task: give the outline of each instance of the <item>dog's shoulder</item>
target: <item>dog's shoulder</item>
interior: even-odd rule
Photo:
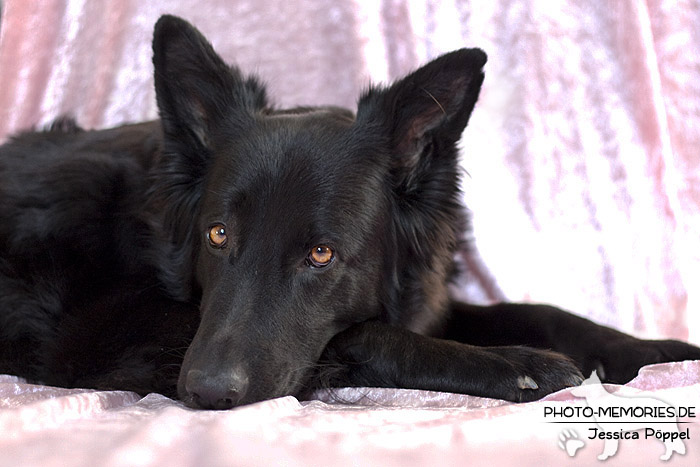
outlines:
[[[22,132],[0,147],[0,218],[4,219],[0,231],[0,242],[5,250],[19,252],[32,248],[37,251],[39,245],[55,245],[62,242],[72,251],[88,252],[97,251],[98,239],[112,238],[111,229],[118,225],[128,230],[136,217],[133,213],[143,204],[148,184],[150,168],[157,159],[161,145],[157,122],[130,125],[104,130],[83,130],[72,119],[59,119],[43,130]]]

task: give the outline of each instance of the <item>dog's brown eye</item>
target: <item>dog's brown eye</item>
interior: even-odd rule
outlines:
[[[307,258],[309,264],[313,267],[319,268],[324,267],[328,265],[333,261],[334,257],[334,253],[333,249],[328,246],[324,245],[317,245],[312,248]]]
[[[217,248],[222,248],[226,245],[227,241],[226,227],[222,224],[216,224],[209,228],[208,235],[208,239],[212,247]]]

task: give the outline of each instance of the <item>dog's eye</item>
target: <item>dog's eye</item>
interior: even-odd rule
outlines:
[[[216,224],[211,226],[207,234],[210,245],[215,248],[222,248],[226,245],[227,241],[226,227],[222,224]]]
[[[308,264],[313,267],[317,268],[321,268],[329,265],[333,261],[334,257],[334,251],[331,247],[324,245],[317,245],[312,248],[307,257]]]

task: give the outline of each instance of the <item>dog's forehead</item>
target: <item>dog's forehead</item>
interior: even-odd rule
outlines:
[[[292,155],[302,156],[306,154],[312,157],[319,152],[332,150],[339,153],[348,148],[352,143],[355,118],[351,112],[343,109],[329,108],[312,108],[310,109],[293,109],[261,115],[256,128],[260,135],[258,142],[264,145],[272,145],[277,154],[286,158]],[[331,163],[337,160],[326,158]]]
[[[382,198],[387,166],[380,157],[373,157],[371,139],[355,127],[353,114],[348,111],[321,109],[286,111],[261,116],[254,128],[244,134],[234,136],[224,152],[215,191],[221,194],[226,192],[231,211],[249,210],[251,216],[263,211],[282,218],[301,217],[312,222],[320,218],[333,222],[338,212],[351,213],[361,217],[372,217],[377,198]]]
[[[353,114],[348,111],[324,108],[301,111],[290,110],[260,116],[255,126],[242,134],[236,135],[230,149],[229,159],[235,167],[231,171],[246,178],[263,177],[270,182],[276,179],[281,183],[290,179],[307,178],[307,184],[314,179],[342,181],[376,169],[382,165],[380,157],[372,157],[372,144],[367,142],[370,138],[356,127]]]

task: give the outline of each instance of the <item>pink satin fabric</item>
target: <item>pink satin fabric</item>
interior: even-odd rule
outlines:
[[[550,423],[544,412],[546,407],[585,407],[585,402],[566,389],[535,403],[519,404],[462,395],[410,390],[360,388],[321,392],[308,402],[286,397],[226,411],[194,411],[155,393],[141,399],[135,393],[60,389],[26,384],[14,377],[0,375],[0,465],[113,466],[155,465],[181,466],[276,465],[372,465],[395,466],[475,465],[480,466],[509,465],[596,465],[604,440],[588,440],[589,424]],[[634,391],[676,406],[692,406],[700,418],[700,361],[650,366],[624,388],[606,384],[607,391]],[[665,446],[655,439],[621,440],[617,455],[605,461],[605,465],[657,465]],[[669,465],[690,466],[700,463],[700,422],[697,417],[680,419],[679,428],[689,430],[690,440],[685,441],[686,454],[674,454]],[[564,429],[575,430],[586,445],[571,459],[557,444]]]

